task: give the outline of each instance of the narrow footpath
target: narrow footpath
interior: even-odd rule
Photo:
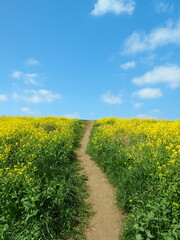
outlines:
[[[88,124],[87,129],[83,138],[81,142],[81,148],[77,152],[77,156],[83,168],[83,173],[88,176],[87,186],[88,186],[90,196],[89,196],[88,200],[92,205],[92,209],[95,213],[90,220],[89,226],[85,233],[87,240],[119,240],[119,234],[122,224],[123,216],[118,209],[115,203],[115,193],[113,187],[109,183],[104,173],[100,169],[94,161],[92,161],[90,157],[86,152],[88,140],[93,126],[93,121],[89,121]]]

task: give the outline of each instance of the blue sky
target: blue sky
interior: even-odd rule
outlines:
[[[0,0],[0,30],[1,34],[0,43],[0,115],[45,116],[51,115],[56,116],[65,116],[84,119],[97,119],[110,116],[130,118],[135,117],[145,118],[147,117],[172,120],[180,118],[180,57],[180,0],[68,0]]]

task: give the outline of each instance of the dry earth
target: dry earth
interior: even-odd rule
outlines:
[[[96,213],[91,217],[88,229],[86,229],[85,234],[87,240],[119,240],[119,232],[122,226],[123,216],[118,209],[115,203],[115,193],[113,187],[109,183],[104,173],[100,169],[95,162],[93,162],[88,154],[86,154],[87,145],[90,133],[93,125],[93,121],[89,121],[87,127],[85,134],[81,142],[81,148],[77,152],[77,156],[83,168],[83,173],[88,176],[87,186],[88,186],[90,196],[89,196],[88,200],[92,205],[92,210]]]

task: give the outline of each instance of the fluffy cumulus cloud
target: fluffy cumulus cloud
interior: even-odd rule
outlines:
[[[174,5],[172,4],[170,4],[166,2],[160,1],[159,3],[158,1],[155,7],[156,12],[161,13],[163,13],[172,12],[174,8]]]
[[[21,111],[25,113],[26,114],[30,115],[34,115],[38,114],[38,112],[30,110],[28,107],[24,107],[20,109],[22,110]]]
[[[129,61],[131,62],[127,62],[125,63],[120,65],[120,68],[124,70],[126,70],[134,68],[136,66],[136,62],[134,61]]]
[[[37,85],[41,85],[39,81],[38,82],[39,74],[35,73],[25,73],[21,71],[14,71],[10,76],[14,79],[19,79],[24,81],[24,83],[29,84]]]
[[[136,97],[143,99],[150,99],[162,97],[163,95],[160,89],[158,88],[144,88],[142,89],[141,89],[133,93],[133,96]]]
[[[13,93],[13,98],[16,100],[29,102],[34,103],[50,103],[56,100],[61,98],[61,95],[56,93],[54,93],[50,91],[45,89],[35,90],[28,89],[23,91],[23,94]]]
[[[135,32],[125,40],[123,53],[128,54],[134,54],[145,51],[153,50],[159,47],[161,47],[170,44],[180,45],[180,21],[176,23],[174,23],[170,21],[163,27],[153,29],[150,33],[143,33]]]
[[[120,95],[113,95],[109,90],[108,92],[102,95],[101,98],[103,102],[110,104],[121,104],[122,102],[122,95],[118,94]]]
[[[39,65],[40,62],[38,62],[40,61],[34,58],[30,58],[28,59],[27,59],[26,63],[29,65]]]
[[[168,84],[169,87],[174,88],[180,87],[180,66],[174,65],[168,65],[166,66],[160,66],[156,67],[151,71],[150,71],[139,77],[136,77],[132,79],[133,83],[134,83],[137,85],[153,84],[164,83]]]
[[[7,96],[4,94],[0,94],[0,101],[7,101]]]
[[[135,8],[135,1],[133,0],[97,0],[97,2],[94,6],[94,10],[90,13],[95,16],[99,16],[103,15],[107,13],[113,13],[118,15],[119,14],[127,13],[128,14],[132,14]]]

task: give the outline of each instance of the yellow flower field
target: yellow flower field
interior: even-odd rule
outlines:
[[[117,188],[117,196],[118,204],[126,210],[131,216],[127,222],[123,235],[124,239],[133,240],[155,239],[162,240],[164,239],[171,240],[180,238],[180,234],[179,230],[180,224],[180,168],[180,121],[167,121],[131,119],[104,118],[96,121],[89,145],[89,152],[95,160],[107,174],[110,180]]]
[[[84,202],[85,193],[82,187],[84,183],[82,178],[78,174],[78,166],[75,158],[74,151],[78,144],[83,125],[80,121],[71,119],[50,117],[35,118],[29,117],[1,117],[0,120],[0,239],[4,240],[9,239],[13,240],[48,239],[66,239],[72,237],[76,238],[81,232],[81,224],[76,219],[82,219],[82,225],[84,220],[86,206]]]

